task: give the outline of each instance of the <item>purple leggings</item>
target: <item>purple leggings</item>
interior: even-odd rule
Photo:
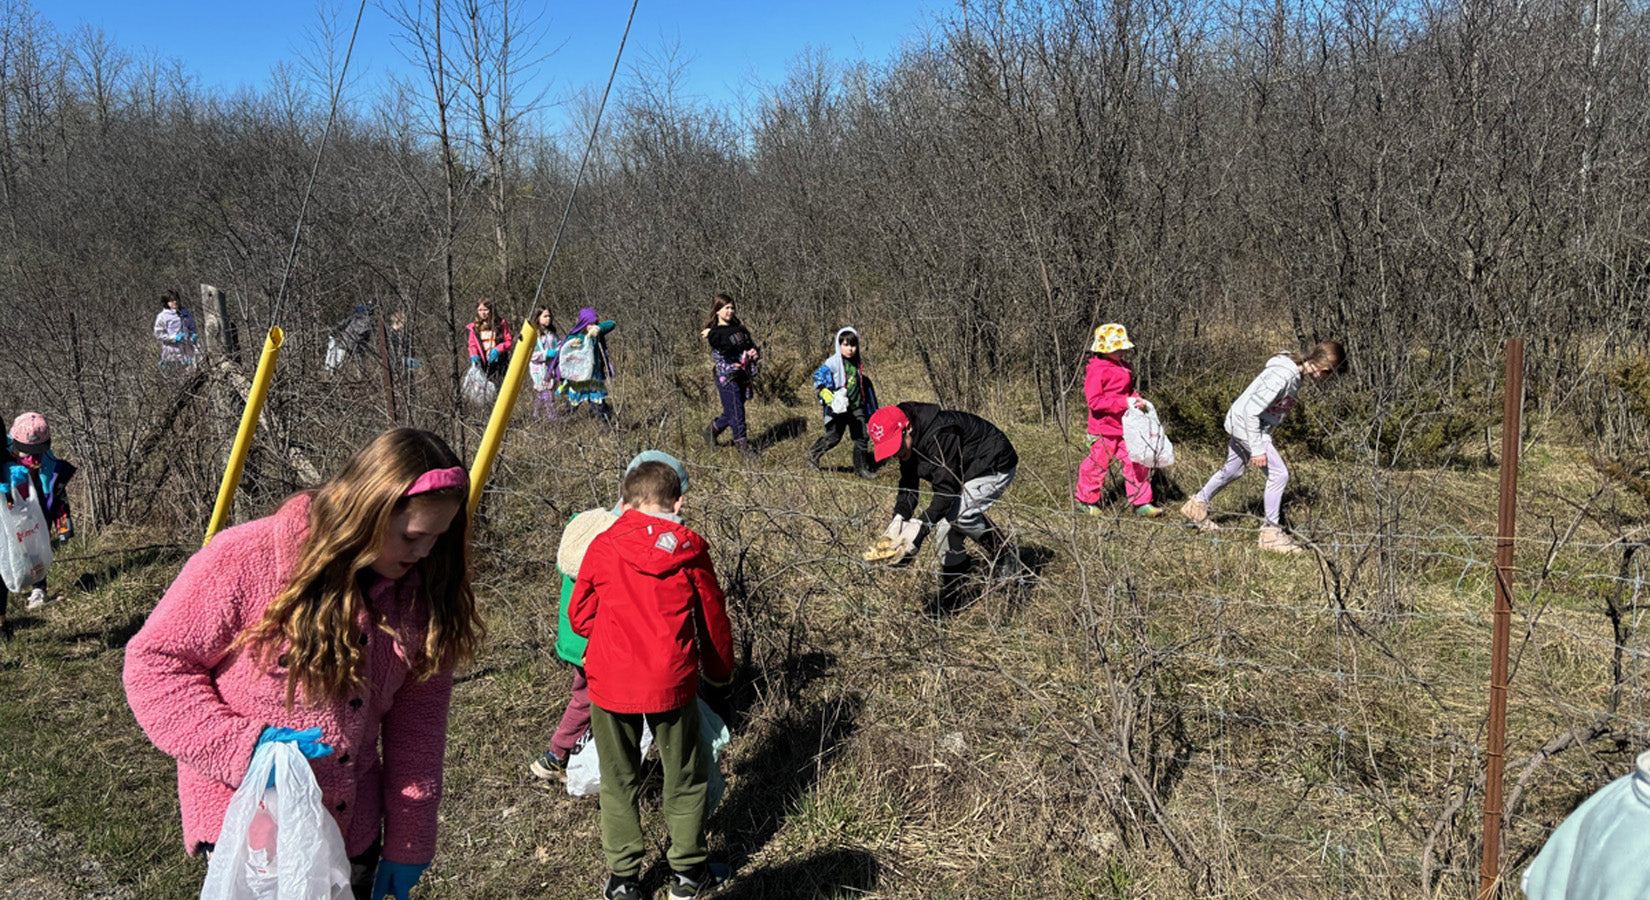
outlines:
[[[559,759],[566,760],[590,726],[591,718],[587,679],[583,667],[573,666],[574,674],[570,698],[558,727],[552,738],[550,748]]]
[[[1264,514],[1266,524],[1276,526],[1280,524],[1279,518],[1282,496],[1289,477],[1287,466],[1275,449],[1269,435],[1262,438],[1262,448],[1267,460],[1265,470],[1267,479],[1264,496]],[[1227,460],[1223,468],[1216,472],[1196,495],[1196,500],[1207,505],[1216,493],[1243,475],[1253,454],[1247,446],[1235,438],[1229,440]]]
[[[714,432],[718,434],[725,429],[731,427],[733,441],[738,442],[746,441],[746,418],[745,413],[746,385],[730,378],[726,380],[718,379],[718,391],[723,409],[722,413],[713,423]]]

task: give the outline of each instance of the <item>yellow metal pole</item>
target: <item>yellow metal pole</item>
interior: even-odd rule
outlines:
[[[468,502],[468,514],[473,516],[476,512],[517,399],[537,335],[534,324],[530,320],[523,325],[518,342],[512,357],[470,472],[470,494]]]
[[[254,432],[263,407],[277,358],[284,339],[284,332],[276,325],[269,330],[226,469],[220,487],[215,507],[202,546],[209,544],[228,518]]]

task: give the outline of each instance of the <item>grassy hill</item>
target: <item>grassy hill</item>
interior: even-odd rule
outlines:
[[[888,519],[895,473],[867,483],[850,475],[846,445],[825,458],[842,470],[814,473],[801,460],[819,428],[813,408],[756,404],[751,427],[769,446],[755,464],[697,442],[698,413],[667,413],[612,435],[587,422],[522,423],[510,435],[476,537],[476,586],[491,633],[484,652],[455,688],[440,846],[421,897],[593,897],[603,873],[594,805],[533,781],[525,764],[545,746],[565,701],[569,672],[554,659],[555,541],[569,513],[613,500],[622,463],[645,445],[681,452],[690,463],[689,523],[708,536],[733,611],[742,664],[734,687],[716,703],[731,711],[728,795],[711,823],[712,849],[743,873],[726,897],[1466,897],[1475,887],[1488,660],[1496,472],[1481,466],[1396,470],[1284,448],[1294,471],[1286,513],[1315,552],[1282,559],[1253,548],[1262,480],[1253,474],[1218,498],[1225,530],[1210,534],[1133,518],[1112,488],[1108,516],[1074,514],[1067,497],[1083,445],[1022,409],[991,409],[1022,451],[1020,475],[993,517],[1012,527],[1040,574],[1029,587],[980,582],[977,600],[951,616],[932,616],[933,551],[906,570],[864,565],[857,555]],[[76,896],[186,897],[196,893],[205,867],[182,856],[172,762],[150,746],[130,716],[120,684],[122,649],[195,544],[196,534],[156,534],[134,525],[69,545],[52,571],[53,592],[67,597],[36,614],[13,610],[17,633],[0,652],[0,800],[41,827],[11,861],[15,876],[54,881]],[[1618,496],[1576,455],[1537,441],[1523,467],[1508,778],[1512,814],[1505,866],[1521,866],[1580,797],[1629,769],[1647,718],[1636,623],[1641,561],[1614,538],[1644,515],[1640,500]],[[1182,440],[1179,468],[1159,485],[1174,506],[1213,470],[1224,447]],[[665,864],[655,851],[649,877],[662,884]],[[657,827],[656,788],[644,801]]]

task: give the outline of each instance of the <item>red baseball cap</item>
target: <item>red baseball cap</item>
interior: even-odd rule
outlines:
[[[870,418],[868,424],[868,434],[873,446],[874,461],[881,462],[897,454],[901,448],[903,436],[911,424],[905,413],[896,406],[886,406],[878,409]]]

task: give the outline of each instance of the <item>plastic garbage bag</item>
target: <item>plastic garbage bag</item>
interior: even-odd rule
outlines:
[[[583,333],[569,337],[562,345],[557,355],[557,368],[560,378],[569,382],[581,382],[591,380],[595,373],[596,341]]]
[[[1587,799],[1557,827],[1522,877],[1522,889],[1531,900],[1636,900],[1650,895],[1650,871],[1644,863],[1650,851],[1650,751],[1638,756],[1635,773],[1614,780]]]
[[[496,385],[489,381],[483,371],[478,367],[472,366],[465,374],[461,387],[461,391],[465,399],[472,404],[478,406],[491,406],[496,399],[498,390]]]
[[[0,551],[0,579],[10,591],[21,592],[45,578],[53,558],[51,534],[40,506],[38,493],[31,490],[29,497],[24,498],[15,489],[6,489],[0,493],[0,525],[3,529],[4,549]]]
[[[350,887],[350,866],[340,828],[323,804],[321,791],[308,762],[293,742],[270,742],[258,746],[242,783],[230,801],[215,849],[212,853],[200,900],[343,900],[353,896]],[[273,769],[276,787],[265,789]]]
[[[1174,465],[1174,449],[1164,430],[1153,405],[1145,401],[1143,410],[1131,405],[1122,417],[1123,434],[1126,450],[1132,462],[1155,469]]]
[[[715,810],[725,790],[726,782],[721,770],[720,757],[730,740],[730,734],[724,722],[703,700],[697,700],[700,722],[700,738],[702,746],[709,754],[706,816]],[[599,793],[600,785],[599,761],[594,741],[588,731],[570,755],[567,767],[567,792],[574,796],[593,796]],[[653,741],[651,729],[644,726],[640,744],[640,754],[645,756]]]

